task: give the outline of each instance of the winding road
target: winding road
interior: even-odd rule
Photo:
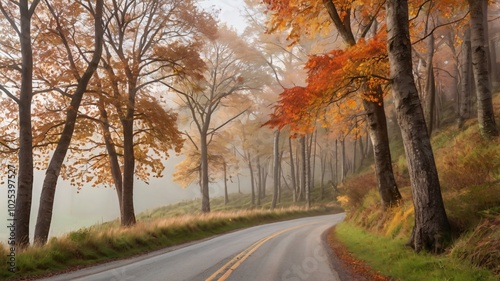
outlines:
[[[52,276],[46,280],[54,281],[61,280],[95,281],[99,280],[113,281],[136,280],[154,281],[199,280],[215,281],[232,280],[244,281],[248,280],[271,281],[279,280],[288,281],[310,280],[319,281],[335,281],[340,279],[335,269],[331,267],[324,238],[325,232],[332,226],[344,219],[344,214],[330,215],[304,218],[257,226],[199,241],[168,248],[130,259],[112,262],[61,275]]]

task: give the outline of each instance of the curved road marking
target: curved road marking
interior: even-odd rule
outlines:
[[[291,230],[296,229],[301,227],[318,223],[317,221],[312,223],[304,224],[288,228],[275,233],[263,238],[250,246],[237,255],[204,281],[211,281],[216,279],[216,277],[220,275],[225,271],[225,273],[217,280],[222,281],[226,280],[234,270],[238,267],[254,252],[266,242],[275,237],[281,234]]]

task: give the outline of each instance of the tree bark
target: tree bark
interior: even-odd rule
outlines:
[[[260,163],[260,155],[258,155],[257,158],[257,196],[257,203],[256,203],[259,207],[261,204],[261,199],[262,181],[262,171]]]
[[[321,173],[320,190],[320,200],[323,200],[324,198],[324,178],[326,173],[326,169],[327,163],[326,164],[327,159],[327,155],[325,154],[320,156],[321,169]]]
[[[315,181],[315,174],[316,162],[317,144],[317,129],[314,133],[314,140],[312,141],[313,147],[311,151],[312,153],[312,161],[310,177],[311,177],[310,184],[311,182],[311,189],[314,189]]]
[[[291,178],[291,182],[293,193],[293,202],[297,202],[297,191],[296,193],[297,187],[295,174],[295,168],[293,155],[292,142],[291,138],[288,138],[289,147],[290,161],[290,168]]]
[[[359,138],[359,156],[360,154],[359,160],[359,164],[355,168],[354,172],[358,172],[362,167],[366,156],[365,151],[365,146],[363,142],[363,138],[361,135]]]
[[[279,163],[278,167],[279,171],[278,186],[278,190],[277,203],[279,203],[281,202],[282,194],[282,189],[281,180],[283,176],[283,172],[282,165],[284,150],[281,150],[279,158]]]
[[[334,172],[335,176],[334,178],[335,180],[333,181],[335,185],[338,183],[338,139],[336,139],[335,142],[335,168]],[[332,176],[333,178],[333,175]]]
[[[483,30],[484,40],[484,45],[486,60],[488,62],[487,67],[488,72],[489,76],[489,85],[490,91],[492,88],[492,80],[491,76],[492,72],[491,57],[490,47],[489,42],[490,42],[488,19],[488,0],[476,1],[477,2],[481,2],[482,14],[483,14],[482,18],[483,24],[481,25],[485,28]]]
[[[407,0],[387,0],[386,4],[388,40],[388,52],[390,67],[392,92],[394,96],[397,119],[401,130],[409,170],[415,213],[415,222],[409,244],[413,248],[418,252],[423,249],[441,253],[444,247],[444,242],[449,236],[450,228],[442,199],[439,181],[429,137],[427,131],[422,109],[415,84],[412,71],[411,43],[409,38],[408,4]]]
[[[99,97],[99,101],[98,105],[101,119],[101,126],[103,133],[104,140],[110,163],[111,172],[113,180],[117,194],[119,205],[120,217],[120,221],[123,221],[122,204],[122,174],[115,146],[111,136],[110,126],[108,118],[108,115],[103,102],[102,97]]]
[[[425,24],[424,34],[429,34],[426,41],[427,48],[426,49],[427,54],[425,60],[423,56],[419,56],[422,58],[420,60],[425,67],[424,76],[425,74],[424,84],[421,88],[421,99],[424,113],[424,117],[426,122],[428,133],[430,135],[432,135],[434,122],[435,111],[435,84],[434,69],[433,60],[435,47],[435,43],[434,34],[432,30],[434,24],[431,18],[432,7],[432,3],[430,3],[427,9],[428,9]]]
[[[240,178],[238,173],[237,177],[238,185],[238,193],[241,194],[242,193],[241,190],[241,183]]]
[[[471,49],[470,32],[470,28],[466,28],[464,36],[464,41],[462,45],[462,58],[461,79],[460,88],[458,118],[458,128],[463,128],[464,122],[470,118],[471,101],[472,89],[472,60]]]
[[[251,188],[251,205],[254,206],[255,206],[255,187],[254,174],[252,165],[251,156],[249,152],[248,154],[248,164],[250,172]]]
[[[486,45],[488,41],[485,37],[485,33],[483,7],[483,3],[487,0],[476,1],[478,0],[468,0],[470,9],[470,12],[472,60],[473,70],[476,88],[478,115],[478,121],[481,133],[484,137],[488,138],[498,136],[499,132],[495,120],[492,99],[491,84],[488,70],[489,64]]]
[[[95,48],[93,56],[84,73],[81,77],[71,99],[70,106],[66,113],[66,121],[60,138],[53,154],[46,172],[41,195],[37,221],[35,229],[35,243],[42,245],[46,243],[48,238],[51,223],[55,192],[58,178],[73,135],[74,130],[80,104],[88,84],[96,69],[100,60],[103,48],[103,25],[102,20],[103,0],[98,0],[96,4],[94,19],[95,37]]]
[[[345,143],[345,138],[344,136],[340,142],[341,148],[341,182],[344,182],[346,178],[348,170],[347,166]]]
[[[224,176],[224,205],[227,205],[229,202],[228,192],[227,181],[227,166],[225,160],[223,160]]]
[[[301,194],[305,194],[305,198],[307,205],[309,202],[309,196],[307,178],[308,180],[307,174],[306,153],[306,138],[307,137],[303,136],[300,138],[301,156],[301,164],[302,168],[301,179]]]
[[[207,134],[203,132],[200,132],[200,153],[201,161],[200,165],[201,171],[201,180],[202,202],[201,211],[204,213],[210,213],[209,185],[208,166],[208,151]]]
[[[134,143],[133,139],[134,131],[134,118],[133,109],[129,109],[132,113],[127,115],[126,119],[122,120],[124,143],[124,163],[123,170],[122,193],[122,217],[121,226],[130,226],[136,223],[133,199],[135,166]]]
[[[459,56],[455,47],[455,30],[450,27],[445,35],[446,44],[450,49],[453,56],[454,63],[453,64],[453,68],[451,74],[452,81],[451,87],[447,91],[452,94],[452,97],[454,97],[457,103],[456,104],[457,111],[459,117],[460,99],[460,87],[459,83],[460,72],[459,68],[460,62]],[[470,36],[469,39],[470,42]]]
[[[262,199],[265,198],[266,194],[266,191],[268,171],[266,167],[268,166],[266,162],[266,165],[265,165],[261,167],[262,171],[262,188],[261,197]]]
[[[273,148],[274,155],[273,160],[274,158],[273,165],[273,195],[271,205],[271,210],[275,208],[277,203],[278,198],[280,173],[279,164],[280,166],[279,147],[279,143],[280,131],[276,129],[274,139],[274,150]]]
[[[432,33],[428,39],[427,48],[429,53],[427,60],[427,76],[425,88],[426,94],[424,102],[425,106],[424,115],[425,113],[425,118],[427,126],[428,134],[432,135],[435,118],[435,105],[436,95],[435,76],[433,64],[434,46],[434,37]]]
[[[33,70],[33,58],[31,28],[31,20],[35,9],[39,2],[34,0],[30,7],[27,0],[23,0],[18,3],[20,15],[19,39],[21,50],[21,81],[20,96],[18,101],[19,111],[19,150],[18,155],[19,159],[17,195],[15,209],[15,243],[18,248],[26,248],[30,242],[29,238],[30,230],[30,218],[32,202],[33,178],[33,172],[34,166],[33,161],[33,157],[31,113]]]
[[[496,46],[496,42],[493,38],[490,41],[490,61],[491,69],[492,85],[492,89],[494,89],[498,88],[498,85],[500,81],[500,74],[498,70],[497,57]]]
[[[297,201],[302,201],[304,195],[303,188],[302,177],[303,169],[301,163],[302,159],[300,151],[300,145],[296,148],[296,162],[295,164],[296,170],[297,194]],[[300,144],[300,140],[299,143]]]
[[[378,93],[374,102],[363,98],[363,104],[367,114],[368,130],[373,146],[373,152],[375,164],[378,188],[381,198],[383,209],[398,205],[402,197],[397,187],[392,167],[392,161],[389,144],[389,138],[387,128],[382,89],[378,87]]]

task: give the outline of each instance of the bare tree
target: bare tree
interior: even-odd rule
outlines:
[[[258,87],[259,71],[260,67],[254,63],[258,58],[257,54],[230,30],[220,31],[220,37],[216,40],[210,40],[206,45],[204,53],[206,68],[200,80],[183,81],[182,85],[178,85],[175,91],[186,107],[194,124],[198,142],[192,144],[197,146],[201,154],[200,165],[201,170],[202,212],[210,212],[210,205],[208,165],[209,145],[212,139],[221,129],[244,113],[248,109],[241,106],[246,104],[244,92]],[[231,115],[223,114],[232,108],[237,110]],[[226,108],[224,112],[220,109]]]

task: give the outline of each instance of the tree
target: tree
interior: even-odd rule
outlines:
[[[192,1],[166,0],[151,0],[145,1],[125,0],[119,1],[113,0],[107,8],[105,17],[109,23],[105,31],[105,54],[103,58],[103,82],[112,108],[118,118],[122,136],[121,146],[123,167],[120,174],[116,168],[115,186],[122,186],[117,190],[120,200],[122,226],[135,225],[135,216],[133,199],[134,181],[138,169],[136,165],[139,155],[144,159],[149,150],[139,146],[148,135],[148,131],[154,131],[154,123],[162,120],[152,122],[137,117],[141,112],[137,110],[142,106],[143,114],[153,116],[155,108],[164,113],[165,111],[155,106],[159,99],[160,92],[171,86],[178,77],[198,77],[203,64],[199,54],[201,36],[215,36],[215,21],[207,13],[199,11]],[[155,135],[168,147],[180,150],[180,139],[173,114],[163,114],[164,127],[156,132],[168,134],[164,136]],[[162,90],[161,85],[165,86]]]
[[[489,68],[488,51],[486,47],[488,44],[488,40],[486,39],[484,18],[487,16],[483,14],[483,4],[485,4],[486,0],[468,0],[470,11],[470,27],[472,55],[472,61],[474,77],[476,88],[476,92],[478,104],[478,121],[481,132],[482,135],[487,138],[498,136],[499,132],[496,125],[492,101],[491,84],[488,68]]]
[[[221,132],[211,140],[208,158],[209,164],[209,183],[215,183],[223,179],[224,185],[224,199],[226,205],[229,202],[228,189],[227,183],[234,173],[237,173],[239,168],[238,161],[235,156],[233,151],[228,147],[228,143],[232,143],[232,135],[227,132]],[[186,157],[183,161],[176,165],[176,170],[173,176],[173,180],[178,183],[184,188],[193,183],[200,183],[200,179],[201,168],[200,170],[201,155],[197,143],[200,143],[196,139],[191,137],[191,145],[188,144],[184,150],[184,154]]]
[[[63,168],[62,177],[80,189],[84,184],[90,184],[94,187],[99,186],[112,186],[116,189],[121,219],[123,214],[122,202],[123,158],[123,132],[120,125],[120,119],[117,109],[119,104],[115,98],[102,92],[103,88],[102,78],[98,78],[95,93],[88,94],[87,106],[88,112],[80,114],[79,124],[80,128],[79,137],[70,155],[71,162]],[[151,177],[161,178],[165,167],[165,160],[169,158],[169,151],[173,150],[179,154],[182,147],[183,141],[181,134],[177,126],[177,114],[167,109],[162,101],[154,97],[155,92],[142,92],[137,97],[134,121],[134,138],[135,178],[148,184]],[[82,136],[87,140],[83,146],[76,145],[82,141]],[[97,107],[97,111],[92,109]]]
[[[381,53],[371,54],[372,58],[363,57],[363,52],[359,51],[373,43],[371,51],[376,50],[380,40],[371,40],[369,45],[365,39],[383,5],[383,1],[362,4],[345,1],[323,1],[322,5],[318,3],[306,3],[292,0],[290,1],[264,1],[267,5],[268,10],[273,11],[270,22],[270,31],[290,28],[289,39],[293,42],[299,41],[303,33],[311,35],[319,34],[319,30],[329,28],[325,21],[328,17],[348,48],[341,51],[332,51],[328,55],[316,56],[309,60],[307,67],[310,71],[308,77],[309,88],[306,92],[310,92],[304,97],[319,100],[322,93],[331,98],[323,98],[321,102],[310,102],[318,111],[323,105],[341,101],[351,93],[359,91],[364,99],[363,104],[366,104],[365,110],[370,121],[375,126],[369,126],[369,130],[381,130],[376,132],[370,132],[374,146],[374,156],[379,175],[384,173],[385,177],[377,177],[379,189],[381,193],[383,206],[386,207],[398,204],[401,197],[393,175],[388,142],[377,143],[387,138],[387,127],[374,117],[385,118],[383,103],[383,90],[375,91],[374,82],[383,83],[369,72],[366,68],[370,69],[370,63],[379,64]],[[358,33],[360,37],[356,39],[353,30],[354,25],[351,21],[352,14],[359,18]],[[315,73],[322,70],[318,68],[324,69],[324,73],[338,72],[338,76],[325,75],[323,80],[317,79]],[[345,62],[352,62],[357,73],[346,71]],[[356,80],[365,86],[356,88],[348,86]],[[311,23],[304,27],[303,22]],[[370,84],[372,89],[366,91]],[[305,110],[310,110],[310,108],[301,107]],[[377,114],[373,111],[382,111]],[[297,112],[292,113],[297,116]],[[372,136],[382,136],[377,138]],[[283,100],[279,102],[283,104]]]
[[[55,150],[48,166],[43,184],[37,221],[35,231],[35,243],[44,245],[47,241],[52,218],[52,213],[56,186],[64,160],[71,142],[80,105],[88,84],[98,66],[101,56],[103,48],[103,22],[102,18],[103,8],[103,0],[98,0],[94,9],[88,1],[86,8],[93,17],[94,21],[94,51],[83,74],[80,75],[76,67],[76,63],[70,49],[60,20],[50,3],[46,1],[48,7],[54,17],[57,24],[57,30],[61,37],[61,39],[68,51],[68,59],[73,68],[74,77],[77,82],[76,88],[72,94],[70,105],[66,112],[66,117],[64,127],[59,139]]]
[[[429,136],[427,131],[422,109],[415,84],[412,71],[411,44],[409,37],[408,2],[396,0],[386,0],[388,38],[387,45],[391,76],[391,86],[394,98],[398,123],[401,129],[411,182],[415,216],[415,223],[409,243],[417,252],[423,249],[438,252],[443,250],[445,242],[449,235],[450,227],[446,214],[441,194],[439,181]]]
[[[471,49],[470,32],[470,28],[466,27],[464,38],[464,41],[462,45],[462,55],[461,78],[460,89],[458,109],[458,127],[461,128],[463,127],[465,121],[470,118],[471,102],[472,88],[473,84],[472,77],[472,66]]]
[[[271,209],[275,209],[278,199],[279,182],[280,172],[280,163],[279,150],[280,152],[279,145],[280,131],[276,129],[274,137],[273,162],[273,195],[271,205]]]
[[[31,113],[31,106],[33,94],[33,58],[31,28],[31,21],[36,8],[40,1],[34,0],[30,4],[28,0],[20,0],[19,2],[9,1],[0,1],[0,10],[11,26],[19,38],[21,63],[19,69],[18,62],[13,66],[21,73],[21,85],[19,91],[19,97],[12,93],[4,85],[0,88],[4,93],[18,104],[19,112],[19,146],[18,155],[19,163],[17,195],[16,201],[15,214],[16,224],[15,239],[16,246],[21,247],[26,247],[29,243],[29,227],[32,198],[33,180],[33,157]],[[17,13],[14,10],[16,5],[18,9]]]
[[[181,82],[182,84],[177,85],[175,91],[189,112],[190,117],[195,125],[195,131],[198,141],[197,146],[200,153],[200,170],[202,197],[201,212],[210,212],[209,177],[209,147],[211,139],[224,127],[244,113],[247,109],[240,106],[247,104],[244,93],[251,89],[256,89],[261,82],[259,73],[260,67],[258,54],[248,46],[231,30],[221,30],[217,40],[209,40],[206,44],[203,57],[205,60],[206,68],[202,75],[201,79]],[[223,114],[223,108],[227,111],[226,115]],[[233,114],[230,109],[237,109]]]

